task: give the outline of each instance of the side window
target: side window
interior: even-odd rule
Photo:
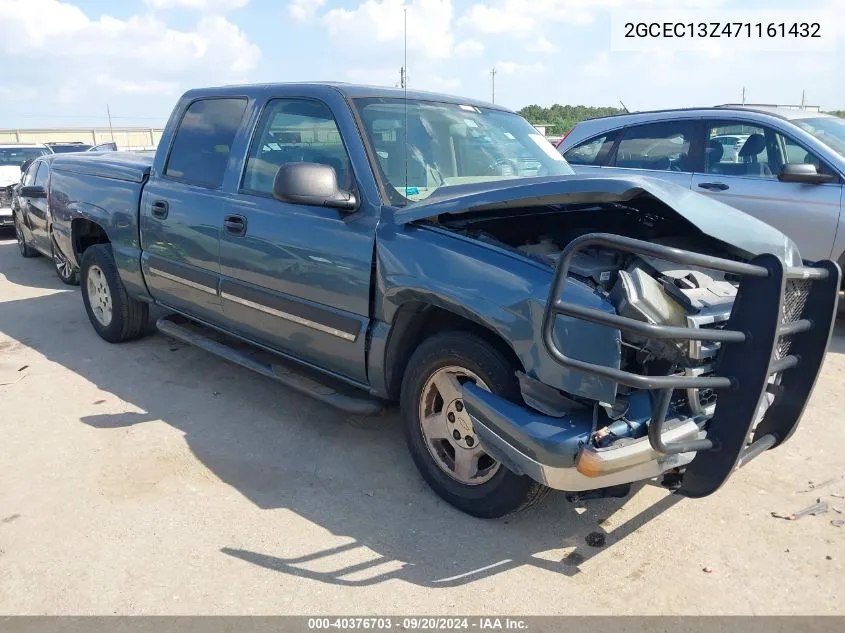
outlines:
[[[39,186],[46,187],[48,175],[49,175],[49,168],[47,164],[43,161],[38,163],[38,167],[37,172],[35,176],[34,185]]]
[[[689,149],[695,125],[690,121],[669,121],[665,122],[633,126],[624,130],[623,135],[618,145],[614,164],[616,167],[667,171],[690,171]]]
[[[571,165],[601,165],[612,148],[616,135],[614,132],[600,136],[591,138],[570,149],[564,153],[564,157]]]
[[[774,179],[778,173],[780,160],[778,145],[773,131],[758,125],[735,121],[712,121],[708,123],[705,150],[705,173]]]
[[[825,163],[817,156],[803,147],[793,140],[786,136],[778,132],[774,132],[776,143],[781,150],[783,160],[780,166],[782,168],[783,164],[810,164],[814,165],[819,173],[825,173],[833,175],[837,173]]]
[[[339,187],[346,189],[352,188],[352,175],[350,162],[334,117],[326,104],[311,99],[276,99],[268,102],[260,119],[257,132],[250,149],[241,187],[242,191],[264,194],[271,194],[276,173],[283,164],[294,162],[312,162],[332,166],[335,170]]]
[[[216,98],[196,101],[189,106],[177,129],[165,170],[165,175],[188,183],[210,188],[218,188],[222,183],[232,145],[248,101],[244,98]]]

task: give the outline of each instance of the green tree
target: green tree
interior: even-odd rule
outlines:
[[[579,105],[575,106],[555,104],[549,107],[544,107],[537,105],[530,105],[522,108],[519,113],[531,123],[537,125],[548,125],[547,132],[550,135],[562,135],[569,131],[579,122],[583,120],[622,113],[623,109],[612,107],[599,107]]]

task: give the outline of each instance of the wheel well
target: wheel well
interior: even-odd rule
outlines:
[[[436,333],[444,331],[464,331],[473,333],[495,347],[507,357],[516,369],[523,370],[522,364],[511,347],[493,330],[475,321],[440,307],[422,302],[412,301],[402,305],[395,315],[387,348],[385,363],[387,388],[390,399],[399,399],[402,380],[410,359],[417,347],[427,338]]]
[[[78,261],[81,261],[81,256],[87,248],[93,245],[110,243],[108,236],[104,229],[98,224],[88,219],[81,218],[72,220],[72,244]]]

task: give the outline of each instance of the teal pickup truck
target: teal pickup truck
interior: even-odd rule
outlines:
[[[634,481],[658,479],[692,498],[714,493],[737,467],[786,441],[798,425],[820,369],[832,330],[841,272],[833,261],[803,262],[792,242],[777,230],[730,207],[680,187],[643,177],[577,177],[557,151],[526,120],[498,106],[443,95],[339,84],[305,83],[190,90],[176,105],[155,155],[111,153],[54,157],[47,185],[23,193],[49,200],[48,232],[80,277],[82,298],[92,326],[104,340],[117,344],[145,334],[151,304],[166,309],[158,329],[347,411],[370,415],[398,401],[410,453],[423,478],[444,500],[477,517],[497,517],[535,503],[549,488],[623,496]]]

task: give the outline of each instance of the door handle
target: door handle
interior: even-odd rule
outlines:
[[[701,188],[713,191],[723,191],[729,189],[729,185],[719,182],[705,182],[697,184],[700,189]]]
[[[229,215],[225,217],[224,224],[225,230],[230,234],[237,236],[244,236],[246,232],[246,217],[239,215]]]
[[[167,202],[163,200],[157,200],[152,203],[152,215],[160,219],[164,219],[167,217],[169,210],[169,206]]]

